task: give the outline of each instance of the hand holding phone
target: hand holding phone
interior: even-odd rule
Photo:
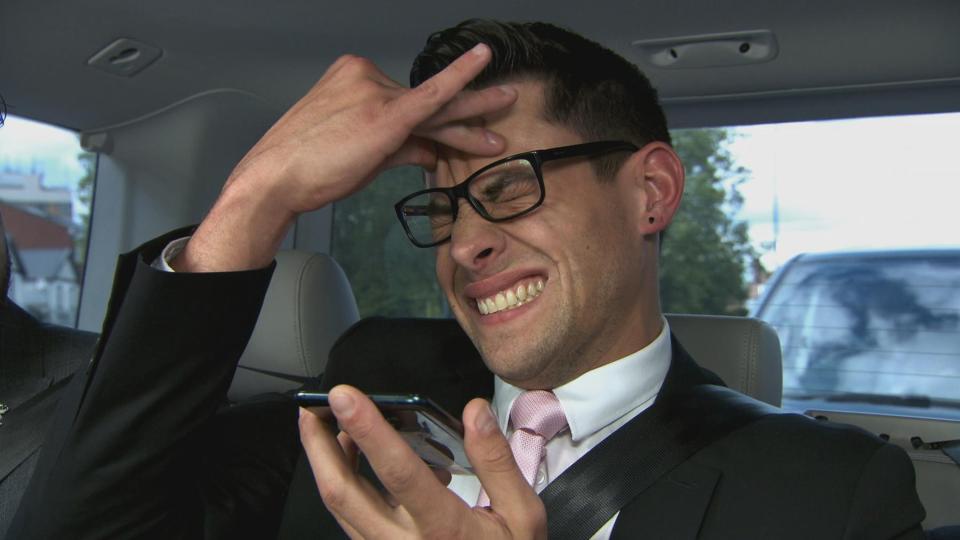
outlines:
[[[447,470],[452,474],[472,474],[472,468],[466,455],[463,439],[463,426],[457,419],[429,399],[415,394],[406,395],[372,395],[368,396],[377,406],[385,418],[398,432],[418,455],[431,467]],[[294,398],[300,407],[329,407],[328,394],[300,390]]]

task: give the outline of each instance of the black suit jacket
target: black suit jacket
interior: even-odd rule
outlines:
[[[177,274],[158,271],[148,265],[171,240],[191,233],[180,229],[120,258],[101,337],[92,363],[72,381],[61,400],[34,475],[7,536],[8,540],[92,538],[269,538],[275,535],[286,490],[299,449],[295,407],[289,399],[272,399],[225,409],[225,396],[236,366],[254,325],[273,269],[219,274]]]
[[[9,539],[132,538],[269,538],[277,535],[300,538],[310,529],[331,532],[304,459],[299,457],[295,406],[285,397],[224,408],[223,402],[234,368],[255,323],[272,270],[192,275],[162,273],[147,266],[170,240],[189,231],[176,231],[121,259],[100,344],[90,368],[73,382],[61,404],[53,431],[44,447],[34,479],[10,531]],[[614,533],[616,537],[711,538],[887,538],[916,533],[923,513],[914,491],[912,467],[902,452],[856,429],[822,425],[802,417],[777,415],[744,428],[702,451],[639,495],[621,514]],[[345,336],[336,350],[341,360],[332,365],[323,383],[350,382],[366,390],[406,391],[406,387],[430,395],[451,411],[459,412],[468,399],[492,393],[492,377],[454,325],[426,340],[415,340],[403,354],[387,355],[378,347],[374,370],[353,346],[377,345]],[[691,362],[678,347],[663,391],[717,381]],[[387,321],[380,345],[406,329]]]
[[[0,538],[5,533],[34,469],[45,431],[63,389],[72,374],[90,360],[96,338],[95,334],[44,323],[32,316],[9,299],[4,302],[0,298],[0,400],[8,409],[3,415],[0,427]]]

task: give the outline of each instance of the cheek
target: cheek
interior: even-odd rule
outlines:
[[[456,266],[449,253],[449,244],[444,245],[436,248],[435,271],[437,282],[449,299],[452,295],[454,286],[454,274]]]
[[[435,272],[437,280],[442,286],[445,280],[443,276],[448,272],[449,264],[446,260],[449,256],[447,252],[437,248],[435,259]]]

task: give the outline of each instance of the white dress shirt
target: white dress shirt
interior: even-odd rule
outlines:
[[[644,348],[623,358],[590,371],[570,382],[553,390],[565,413],[569,427],[546,444],[546,457],[536,477],[534,488],[538,493],[572,464],[616,430],[652,405],[662,385],[671,361],[672,350],[668,323],[663,319],[663,327],[656,339]],[[508,438],[512,431],[509,425],[509,413],[514,401],[524,390],[509,384],[496,377],[492,406],[502,431]],[[469,504],[476,504],[480,489],[479,479],[471,475],[454,475],[448,487]],[[608,540],[619,512],[591,537],[596,540]]]
[[[168,272],[176,272],[170,265],[170,263],[185,247],[190,238],[189,236],[171,241],[163,250],[158,258],[151,263],[151,266],[156,269]]]

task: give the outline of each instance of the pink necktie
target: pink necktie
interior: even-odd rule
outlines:
[[[509,416],[514,430],[509,440],[510,447],[521,472],[529,484],[533,486],[537,472],[545,454],[544,449],[546,443],[567,426],[567,421],[559,401],[552,392],[539,390],[523,392],[514,402]],[[485,490],[481,490],[477,506],[489,506],[490,502]]]

